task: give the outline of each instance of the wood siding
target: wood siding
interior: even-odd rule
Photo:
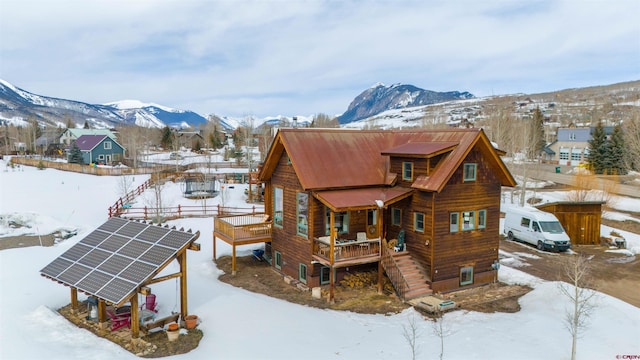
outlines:
[[[276,170],[271,179],[271,192],[275,187],[279,187],[283,189],[283,226],[281,227],[274,225],[272,229],[272,247],[271,245],[273,259],[275,259],[275,250],[281,253],[282,261],[281,272],[295,279],[299,279],[299,267],[301,263],[307,265],[307,286],[316,286],[313,282],[319,282],[318,278],[312,281],[312,274],[317,273],[311,263],[311,242],[310,238],[297,235],[297,193],[302,189],[292,165],[288,163],[288,157],[284,152],[278,163]],[[316,216],[313,215],[312,197],[309,196],[309,225],[308,232],[312,235],[313,227]],[[273,215],[273,204],[269,204],[268,207]],[[273,193],[268,198],[270,202],[273,202]]]
[[[540,210],[552,213],[556,216],[564,228],[571,241],[572,244],[585,245],[600,245],[600,230],[602,211],[600,203],[578,203],[574,204],[566,203],[555,203],[537,206]]]

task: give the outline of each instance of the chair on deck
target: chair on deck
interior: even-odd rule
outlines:
[[[115,331],[125,326],[130,327],[131,320],[131,316],[130,312],[126,312],[118,313],[117,310],[107,309],[107,313],[111,321],[111,331]]]
[[[147,294],[145,298],[145,303],[141,305],[141,310],[148,310],[155,313],[158,313],[158,310],[155,308],[157,307],[156,296],[155,294]]]
[[[395,246],[394,247],[394,251],[397,252],[404,251],[405,247],[405,243],[404,240],[405,236],[405,232],[402,228],[398,234],[397,242]]]

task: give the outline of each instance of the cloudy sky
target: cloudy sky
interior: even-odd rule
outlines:
[[[542,92],[640,79],[640,0],[560,0],[556,1],[476,0],[409,1],[399,0],[328,1],[98,0],[0,0],[0,78],[33,93],[91,103],[104,103],[118,100],[133,99],[209,114],[228,116],[310,115],[316,113],[341,114],[359,93],[378,82],[386,84],[404,83],[435,91],[468,91],[478,96],[497,94]]]

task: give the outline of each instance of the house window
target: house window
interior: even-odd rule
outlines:
[[[335,212],[334,215],[334,225],[336,229],[338,234],[348,233],[349,223],[349,219],[348,212]],[[330,235],[330,221],[331,211],[327,206],[326,211],[326,219],[325,235]]]
[[[467,267],[462,267],[460,270],[460,284],[461,286],[473,284],[473,266],[465,266]]]
[[[478,213],[478,229],[482,229],[486,228],[486,210],[479,210]]]
[[[424,214],[422,213],[416,213],[418,212],[414,213],[414,230],[420,232],[424,232]]]
[[[301,282],[306,284],[307,282],[307,267],[305,264],[301,263],[299,265],[299,279]]]
[[[397,226],[401,226],[402,212],[403,211],[399,208],[392,208],[392,225]]]
[[[474,163],[465,163],[463,169],[463,181],[475,181],[476,179],[476,166],[478,166]]]
[[[280,252],[279,251],[275,251],[275,266],[277,269],[281,269],[282,265],[282,256]]]
[[[322,285],[331,283],[330,282],[330,268],[325,266],[322,266],[320,270],[320,284]]]
[[[103,156],[102,154],[98,156],[98,160],[104,160],[104,154]]]
[[[457,212],[453,213],[450,213],[450,232],[458,232],[459,228],[459,213]]]
[[[274,189],[274,225],[279,227],[283,227],[283,189],[276,187]]]
[[[308,193],[297,192],[297,234],[307,237],[308,235]]]
[[[106,141],[105,143],[104,141],[104,149],[107,150],[112,149],[112,143],[110,141]]]
[[[413,163],[411,162],[403,162],[403,180],[408,181],[412,181],[413,179]]]
[[[469,211],[465,212],[462,212],[462,229],[463,231],[470,230],[474,230],[475,228],[475,211]]]

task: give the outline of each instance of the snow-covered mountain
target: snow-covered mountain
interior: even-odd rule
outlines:
[[[379,83],[364,91],[353,100],[345,113],[338,117],[340,124],[346,124],[355,121],[371,117],[387,110],[413,107],[463,99],[470,99],[475,97],[468,92],[450,91],[452,92],[436,92],[419,88],[412,85],[400,84],[396,84],[388,86]]]
[[[28,92],[0,79],[0,123],[7,122],[22,125],[32,118],[43,124],[64,127],[69,120],[82,127],[86,121],[93,128],[111,128],[118,125],[126,124],[157,128],[161,128],[167,125],[173,127],[182,128],[191,126],[195,127],[207,121],[204,117],[191,111],[179,110],[155,104],[144,103],[134,100],[119,101],[106,104],[89,104],[82,102],[38,95]]]

